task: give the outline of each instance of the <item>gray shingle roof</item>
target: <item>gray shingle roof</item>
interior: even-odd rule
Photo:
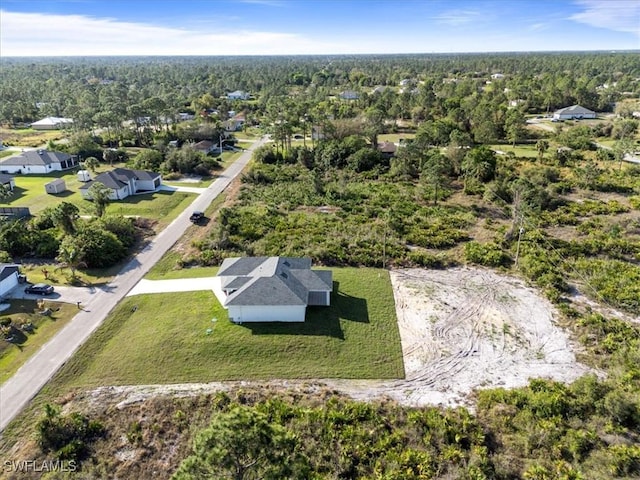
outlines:
[[[3,185],[10,183],[13,178],[15,178],[11,175],[5,174],[0,174],[0,184]]]
[[[244,257],[224,259],[217,275],[222,278],[222,285],[224,290],[235,290],[226,297],[225,306],[232,305],[307,305],[309,291],[332,291],[332,273],[328,271],[311,271],[311,259],[307,258],[283,257]]]
[[[590,114],[594,114],[595,112],[579,105],[575,105],[563,108],[562,108],[554,112],[556,114],[572,114],[581,115]]]
[[[128,182],[122,181],[120,176],[111,171],[112,172],[104,172],[97,175],[94,179],[87,182],[82,186],[81,185],[80,190],[88,190],[95,182],[101,183],[107,187],[116,190],[123,188]]]
[[[61,152],[56,152],[44,150],[35,150],[31,151],[27,151],[23,152],[19,155],[12,157],[10,157],[0,163],[6,165],[49,165],[55,163],[61,163],[64,161],[71,159],[71,155]]]
[[[14,273],[19,271],[19,267],[18,265],[10,264],[0,264],[0,282]]]

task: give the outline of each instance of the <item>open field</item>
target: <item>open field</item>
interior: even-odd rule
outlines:
[[[54,310],[52,316],[43,316],[37,312],[37,306],[34,300],[15,299],[10,301],[11,307],[0,314],[0,320],[11,318],[14,325],[18,325],[23,322],[31,322],[35,328],[32,333],[18,333],[16,343],[9,343],[4,340],[0,341],[0,384],[10,378],[30,357],[36,351],[59,331],[77,312],[76,305],[48,301],[44,301],[44,307]]]
[[[228,321],[227,314],[211,292],[152,294],[129,297],[112,312],[111,316],[68,363],[54,380],[53,389],[60,392],[75,388],[88,388],[106,385],[200,382],[241,379],[254,380],[313,378],[403,378],[404,372],[392,291],[387,271],[374,269],[333,269],[336,288],[332,296],[332,306],[328,308],[317,307],[308,309],[306,322],[302,324],[275,324],[235,325]]]
[[[497,144],[489,146],[494,151],[498,152],[498,151],[506,153],[512,152],[516,157],[533,158],[537,158],[538,154],[535,144],[516,144],[515,148],[512,144]]]
[[[0,127],[0,138],[5,146],[32,147],[39,147],[44,145],[50,140],[59,140],[68,136],[69,132],[62,130],[57,130],[41,131],[30,128],[19,129],[15,129]]]

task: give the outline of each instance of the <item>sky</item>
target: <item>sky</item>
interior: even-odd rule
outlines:
[[[640,49],[640,0],[233,0],[0,0],[0,57],[21,56],[186,55],[276,55],[438,53],[481,52],[629,50]]]

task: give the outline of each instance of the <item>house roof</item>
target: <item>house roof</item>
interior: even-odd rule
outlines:
[[[12,181],[14,177],[12,175],[4,174],[0,174],[0,184],[4,185],[11,182]]]
[[[32,123],[31,122],[31,126],[55,126],[71,124],[73,123],[73,119],[69,118],[59,117],[48,117]]]
[[[82,186],[81,185],[80,190],[88,190],[94,182],[99,182],[111,189],[118,190],[129,184],[130,179],[145,180],[152,180],[161,176],[159,173],[140,170],[134,170],[122,168],[115,168],[114,170],[98,174],[94,179],[87,182]]]
[[[386,141],[384,142],[378,143],[378,150],[382,153],[390,154],[394,154],[397,150],[397,146],[392,142]]]
[[[222,277],[222,285],[224,290],[235,290],[226,297],[225,306],[234,305],[271,305],[295,306],[307,305],[309,291],[332,291],[332,271],[311,271],[311,259],[307,258],[283,257],[243,257],[224,259],[217,276]]]
[[[65,181],[63,179],[59,178],[57,178],[45,184],[45,186],[47,186],[52,185],[50,186],[59,185],[66,185]]]
[[[199,142],[195,144],[194,144],[193,148],[197,149],[198,150],[209,150],[215,146],[215,145],[212,141],[208,140],[203,140]]]
[[[0,281],[1,281],[10,276],[14,273],[17,272],[19,273],[19,266],[14,264],[8,264],[4,263],[6,264],[0,264]]]
[[[556,114],[574,114],[579,115],[590,114],[594,114],[595,112],[579,105],[575,105],[563,108],[562,108],[554,112]]]
[[[0,163],[4,165],[28,165],[37,166],[48,165],[56,163],[61,163],[70,159],[71,159],[71,155],[61,152],[41,150],[24,151],[19,155],[8,158]]]

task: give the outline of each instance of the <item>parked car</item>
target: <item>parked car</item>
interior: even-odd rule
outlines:
[[[48,295],[54,293],[54,287],[51,285],[43,283],[39,283],[37,284],[31,285],[25,288],[25,293],[31,294]]]
[[[204,212],[199,211],[195,211],[191,214],[190,219],[190,221],[195,224],[198,224],[202,222],[205,218]]]

